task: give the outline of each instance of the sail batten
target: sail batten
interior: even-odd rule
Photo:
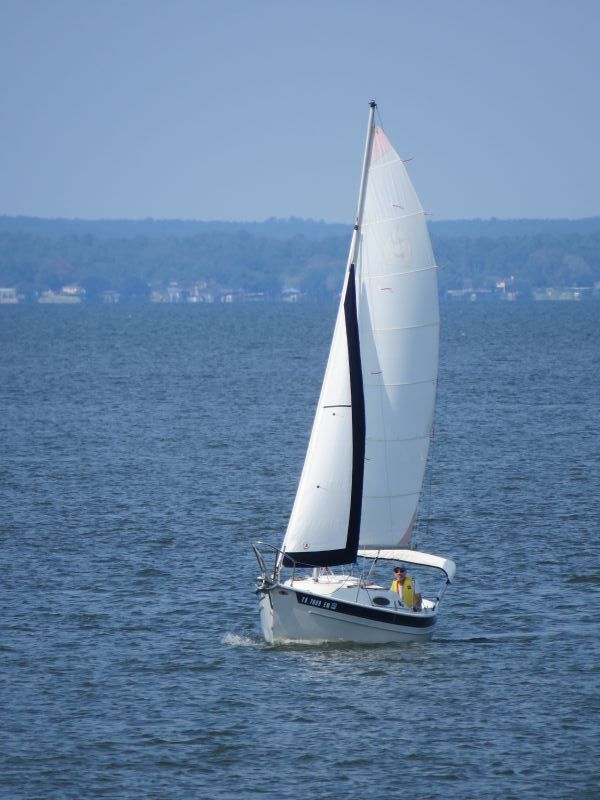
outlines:
[[[419,210],[408,214],[403,215],[399,215],[391,217],[387,217],[377,220],[372,220],[363,224],[363,229],[392,222],[396,222],[407,219],[413,217],[423,216],[423,217],[427,216],[423,210]]]
[[[393,165],[398,161],[403,163],[403,161],[398,154],[395,154],[396,157],[391,159],[387,162],[383,163],[373,163],[372,168],[373,171],[384,169]]]
[[[394,383],[390,382],[375,382],[368,384],[371,386],[375,386],[385,388],[391,388],[406,387],[417,386],[425,384],[435,384],[437,381],[437,376],[433,376],[431,377],[418,380]]]
[[[366,499],[378,500],[383,499],[392,499],[396,498],[417,496],[420,494],[420,490],[416,491],[393,494],[381,494],[383,495],[368,494],[362,495]]]
[[[421,328],[434,327],[439,327],[439,321],[435,320],[437,321],[431,322],[426,322],[418,324],[400,326],[396,327],[378,328],[371,329],[374,334],[387,332],[398,331],[412,330]]]
[[[393,438],[391,437],[379,438],[372,436],[367,437],[367,441],[378,442],[406,442],[429,439],[432,433],[426,433],[420,436],[402,437]]]
[[[423,272],[435,271],[439,270],[439,265],[433,265],[420,268],[416,267],[409,270],[411,271],[403,271],[392,273],[372,274],[364,277],[364,281],[373,281],[379,279],[395,277],[401,277],[413,275],[413,274]]]

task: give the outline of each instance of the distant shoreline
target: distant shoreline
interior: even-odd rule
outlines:
[[[177,302],[207,303],[214,302],[280,301],[287,302],[332,300],[338,297],[347,256],[351,226],[302,219],[270,219],[263,222],[208,222],[184,220],[72,220],[1,216],[0,221],[0,284],[5,294],[2,303],[29,302],[56,303]],[[455,301],[483,302],[489,300],[581,301],[596,296],[600,290],[600,217],[577,220],[478,220],[430,221],[430,233],[439,270],[440,298]]]

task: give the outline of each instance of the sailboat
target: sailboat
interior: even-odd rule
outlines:
[[[442,596],[455,575],[454,561],[410,548],[419,503],[432,429],[437,379],[439,328],[437,272],[424,212],[402,161],[375,118],[376,103],[371,101],[355,223],[333,337],[304,465],[288,526],[281,547],[255,541],[253,546],[261,571],[257,590],[263,636],[269,644],[288,641],[382,643],[430,639],[433,633]],[[414,571],[437,575],[437,589],[416,592]],[[390,586],[393,566],[403,567],[409,580]]]

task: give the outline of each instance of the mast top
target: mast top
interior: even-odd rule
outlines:
[[[370,108],[374,109],[377,108],[377,104],[375,100],[370,100],[369,103]]]

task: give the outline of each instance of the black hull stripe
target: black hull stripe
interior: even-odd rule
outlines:
[[[428,628],[433,626],[436,621],[436,616],[429,616],[417,617],[412,615],[389,611],[380,610],[338,601],[330,598],[316,597],[315,595],[295,592],[297,601],[308,608],[314,608],[389,624],[417,628]]]
[[[292,558],[299,565],[311,567],[344,565],[356,562],[359,543],[363,488],[366,428],[363,384],[356,297],[355,265],[351,263],[344,302],[344,311],[349,361],[349,369],[352,409],[352,442],[353,446],[351,495],[346,543],[345,547],[337,550],[289,552],[283,562],[286,567],[293,566]]]

